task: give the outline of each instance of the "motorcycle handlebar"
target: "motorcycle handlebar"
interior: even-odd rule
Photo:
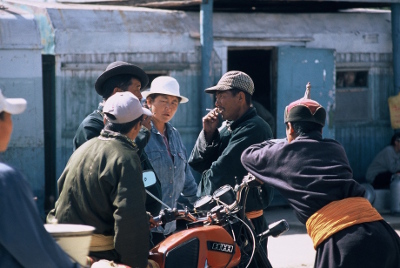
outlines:
[[[198,219],[187,210],[181,210],[167,208],[162,210],[158,216],[152,218],[154,222],[152,223],[159,226],[175,220],[182,219],[192,222],[198,221]],[[236,194],[236,200],[239,204],[242,194],[242,190],[248,187],[252,187],[261,185],[257,180],[252,174],[248,173],[248,175],[244,176],[242,182],[238,185],[236,185],[234,190]],[[211,210],[213,215],[206,220],[206,221],[210,222],[214,221],[214,218],[219,216],[217,210],[215,211]],[[236,212],[236,206],[230,207],[225,204],[220,200],[220,203],[224,205],[225,209],[232,211],[232,210]]]
[[[197,220],[198,219],[189,212],[190,211],[184,210],[169,209],[165,209],[160,212],[159,216],[153,217],[153,221],[157,224],[157,226],[170,222],[175,220],[182,219],[192,222]]]
[[[285,232],[289,230],[289,225],[286,220],[282,219],[282,220],[275,222],[269,225],[267,230],[257,236],[262,240],[267,237],[270,236],[277,237]]]

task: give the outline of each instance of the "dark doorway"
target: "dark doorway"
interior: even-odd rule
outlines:
[[[275,121],[276,117],[275,112],[276,107],[274,106],[275,101],[273,98],[271,75],[271,60],[272,50],[260,49],[228,49],[228,65],[227,67],[228,71],[233,70],[238,70],[247,73],[253,80],[255,87],[255,91],[253,96],[253,100],[259,103],[272,114],[273,120],[273,124],[270,124],[275,136]],[[261,115],[261,111],[257,113]]]

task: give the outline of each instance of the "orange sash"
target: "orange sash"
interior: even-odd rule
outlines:
[[[256,211],[246,212],[246,215],[248,219],[252,219],[257,218],[263,216],[263,210],[258,210]]]
[[[362,223],[383,220],[382,216],[372,206],[368,200],[362,197],[353,197],[337,201],[333,201],[316,212],[307,220],[306,225],[307,231],[313,242],[315,250],[319,244],[332,235],[348,227]]]

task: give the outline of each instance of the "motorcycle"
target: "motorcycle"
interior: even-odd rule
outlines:
[[[150,250],[149,258],[157,263],[161,268],[184,267],[250,267],[272,267],[262,243],[269,236],[277,237],[289,229],[288,223],[283,219],[269,225],[267,230],[260,234],[256,234],[252,222],[246,217],[245,210],[247,195],[250,187],[255,187],[259,185],[253,175],[249,174],[243,178],[242,183],[233,188],[229,185],[222,186],[211,195],[204,196],[195,202],[193,211],[167,208],[162,211],[159,216],[153,218],[156,225],[162,226],[171,221],[186,221],[186,229],[174,232]]]
[[[242,268],[253,267],[272,268],[262,242],[269,236],[277,237],[290,229],[287,221],[283,219],[269,225],[267,230],[257,235],[250,220],[246,217],[245,208],[249,188],[260,186],[253,175],[249,174],[243,178],[242,183],[233,188],[229,185],[222,186],[211,195],[204,196],[197,200],[192,211],[187,208],[180,210],[171,208],[156,197],[147,192],[151,196],[166,207],[158,216],[151,219],[152,227],[162,226],[173,221],[181,221],[185,222],[186,227],[176,231],[150,249],[148,259],[152,262],[151,266],[157,265],[161,268],[173,268],[180,267],[189,268],[202,267],[223,268],[236,267]],[[90,267],[95,268],[107,268],[111,267],[128,268],[128,266],[101,259]],[[144,171],[143,176],[143,182],[146,188],[157,182],[153,171]]]

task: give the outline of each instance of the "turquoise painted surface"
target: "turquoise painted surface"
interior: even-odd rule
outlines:
[[[369,104],[364,104],[370,106],[371,112],[371,117],[363,121],[348,122],[344,124],[338,124],[335,129],[335,138],[344,146],[351,166],[353,170],[354,178],[358,181],[364,181],[366,171],[369,165],[377,153],[390,143],[390,140],[394,132],[390,124],[390,115],[387,100],[389,96],[395,95],[393,83],[393,75],[389,67],[372,70],[368,78],[369,98]]]
[[[365,180],[365,173],[369,165],[377,153],[390,143],[391,136],[393,135],[393,131],[388,123],[381,125],[370,125],[360,126],[336,127],[336,140],[340,142],[344,147],[350,163],[350,165],[353,171],[353,176],[357,181],[361,181]]]
[[[278,47],[277,78],[277,138],[282,138],[286,136],[284,121],[284,110],[286,105],[304,96],[307,82],[311,82],[311,98],[324,106],[327,111],[328,115],[334,104],[334,81],[333,77],[334,71],[334,51],[329,49],[313,49],[301,47]],[[334,126],[329,120],[323,130],[325,137],[334,138]]]

